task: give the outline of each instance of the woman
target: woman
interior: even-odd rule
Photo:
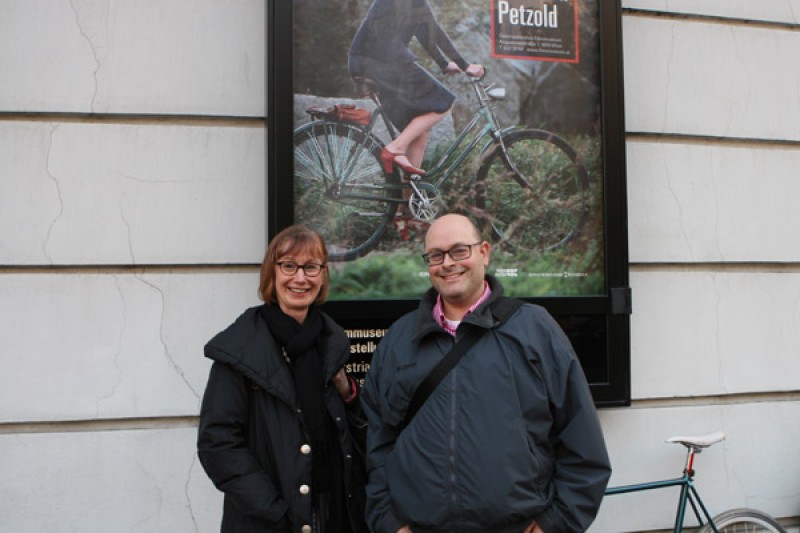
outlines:
[[[378,85],[382,101],[392,123],[402,132],[382,150],[381,159],[385,172],[392,173],[394,164],[408,174],[425,174],[424,170],[420,168],[431,128],[447,115],[455,99],[454,95],[426,70],[417,64],[418,59],[408,47],[414,36],[445,74],[464,72],[473,77],[484,77],[484,68],[478,64],[470,64],[461,56],[437,21],[426,0],[374,0],[351,44],[349,55],[349,68],[352,76],[369,78]]]
[[[346,377],[343,367],[349,356],[349,342],[342,328],[317,308],[327,297],[329,283],[326,248],[319,233],[297,224],[280,232],[271,242],[261,266],[259,294],[265,304],[246,310],[233,324],[209,341],[204,352],[213,362],[200,413],[198,456],[209,477],[225,495],[221,532],[279,532],[360,533],[366,531],[363,518],[365,471],[362,463],[365,428],[354,379]]]

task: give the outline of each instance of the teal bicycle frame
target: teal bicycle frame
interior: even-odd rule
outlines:
[[[719,532],[712,518],[695,488],[694,479],[695,472],[693,468],[695,454],[701,451],[699,447],[687,445],[688,451],[682,477],[657,481],[606,488],[605,495],[611,495],[645,491],[677,486],[681,487],[673,532],[682,533],[687,503],[690,504],[700,527],[707,523],[712,527],[714,532]],[[705,523],[700,514],[700,509],[705,519]]]

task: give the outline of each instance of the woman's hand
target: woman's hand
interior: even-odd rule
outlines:
[[[471,64],[463,71],[454,61],[450,61],[445,68],[444,72],[449,75],[457,74],[462,72],[472,77],[479,78],[483,78],[485,71],[484,67],[480,64]]]
[[[448,63],[444,69],[444,73],[450,75],[458,74],[462,72],[462,69],[454,62],[452,61],[448,62]]]
[[[465,71],[466,74],[472,77],[481,78],[485,75],[485,71],[484,67],[480,64],[470,64]]]
[[[343,399],[349,399],[352,395],[351,384],[345,372],[344,368],[340,368],[338,372],[330,379],[337,391]]]

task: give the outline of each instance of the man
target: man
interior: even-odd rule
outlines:
[[[492,311],[503,296],[502,285],[486,272],[490,259],[490,246],[468,218],[450,213],[436,220],[427,231],[424,254],[433,287],[423,297],[419,309],[399,319],[380,342],[366,380],[363,401],[369,422],[367,451],[369,472],[367,519],[374,533],[444,532],[545,533],[584,531],[595,517],[611,471],[598,418],[583,372],[566,336],[544,308],[526,303],[501,322]],[[417,387],[444,356],[473,327],[483,333],[406,424],[403,419]]]

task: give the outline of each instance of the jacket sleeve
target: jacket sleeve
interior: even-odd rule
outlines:
[[[213,362],[201,409],[197,444],[199,459],[209,477],[217,488],[224,493],[242,513],[270,522],[288,524],[288,505],[280,494],[270,476],[249,449],[247,439],[249,408],[250,385],[242,375],[221,362]]]
[[[549,317],[550,347],[554,354],[554,362],[547,377],[553,421],[553,428],[551,437],[556,455],[556,461],[553,481],[555,492],[553,505],[535,518],[545,533],[584,532],[595,518],[611,473],[611,469],[602,431],[594,404],[584,373],[567,337],[553,319]]]
[[[385,474],[385,463],[388,456],[393,450],[398,434],[397,429],[385,423],[381,414],[381,401],[379,385],[379,366],[381,348],[380,344],[373,357],[371,368],[367,375],[362,397],[362,405],[368,421],[367,436],[367,459],[368,481],[366,489],[367,498],[366,517],[370,530],[374,533],[395,533],[403,524],[400,518],[395,514],[390,497],[389,489]]]
[[[447,66],[448,58],[453,61],[463,70],[467,68],[469,64],[461,55],[457,50],[449,37],[439,24],[426,1],[425,10],[425,20],[418,25],[416,33],[417,39],[426,51],[442,70]]]
[[[348,422],[353,443],[362,457],[366,457],[366,441],[368,424],[361,400],[363,392],[353,378],[350,378],[352,386],[356,387],[356,396],[350,401],[345,403]]]

